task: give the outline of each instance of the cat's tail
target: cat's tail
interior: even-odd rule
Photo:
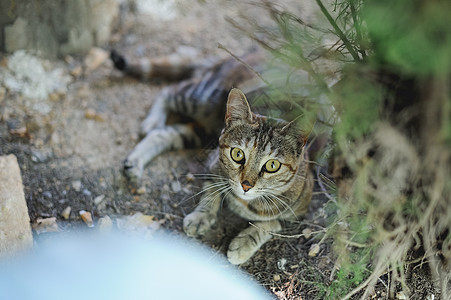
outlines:
[[[143,80],[161,79],[173,81],[187,78],[191,76],[198,62],[198,53],[195,51],[179,51],[170,55],[151,58],[142,58],[136,61],[128,60],[122,55],[115,50],[110,51],[110,58],[114,64],[115,68],[130,76],[136,77]]]

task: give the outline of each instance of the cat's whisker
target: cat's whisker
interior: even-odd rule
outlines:
[[[290,199],[282,195],[275,195],[274,193],[270,192],[268,192],[268,196],[270,196],[272,200],[272,198],[273,198],[285,208],[285,210],[289,210],[293,215],[295,218],[296,216],[296,214],[288,203],[282,200],[281,198],[286,198],[286,200],[290,200]]]
[[[273,218],[276,218],[277,216],[277,215],[281,214],[281,211],[277,204],[277,203],[274,202],[269,196],[264,194],[265,195],[262,195],[264,200],[265,200],[266,205],[270,208],[272,215],[273,213]],[[271,202],[276,208],[279,213],[276,214],[273,209],[269,202]]]
[[[207,192],[208,190],[215,189],[215,188],[228,185],[228,183],[226,182],[213,182],[213,183],[205,185],[202,190],[189,197],[184,199],[178,203],[179,205],[184,203],[194,198],[203,193]]]

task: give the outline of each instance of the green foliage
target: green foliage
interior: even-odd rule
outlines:
[[[438,269],[437,256],[442,255],[451,261],[451,252],[445,255],[438,244],[449,247],[451,224],[449,214],[451,205],[450,170],[451,157],[449,149],[451,145],[451,94],[449,88],[451,73],[451,31],[448,26],[451,13],[451,0],[336,0],[331,3],[315,0],[326,22],[315,24],[307,24],[293,13],[285,11],[264,0],[266,7],[277,26],[272,31],[265,29],[266,38],[253,37],[272,53],[274,58],[272,69],[277,71],[267,77],[274,108],[287,99],[294,115],[303,115],[305,122],[327,123],[324,118],[317,118],[323,111],[325,105],[334,106],[337,115],[333,138],[353,178],[346,196],[334,195],[336,201],[330,201],[324,209],[338,211],[331,219],[327,234],[333,238],[338,268],[332,283],[318,282],[319,297],[328,299],[351,298],[370,283],[375,284],[380,275],[391,269],[391,288],[396,280],[404,285],[404,270],[408,252],[413,245],[423,245],[427,251],[424,259],[429,261],[431,269]],[[329,85],[331,79],[320,69],[321,59],[331,58],[345,63],[339,83],[331,89]],[[323,50],[320,45],[325,38],[338,41],[331,47]],[[436,282],[451,282],[451,274],[446,274]],[[420,136],[435,146],[423,145]],[[308,74],[309,82],[301,76],[302,72]],[[407,98],[402,92],[408,92],[414,99]],[[415,126],[407,125],[414,120]],[[332,102],[323,102],[325,97]],[[427,128],[431,123],[435,129]],[[414,90],[404,90],[406,86]],[[429,115],[422,110],[429,110]]]
[[[449,20],[451,8],[451,2],[446,0],[434,0],[430,1],[414,0],[399,0],[395,1],[387,0],[370,0],[365,2],[363,13],[375,50],[376,56],[379,62],[398,68],[403,72],[416,75],[447,74],[451,68],[451,32],[449,28]]]

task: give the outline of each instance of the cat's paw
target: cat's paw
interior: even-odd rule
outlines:
[[[137,162],[128,158],[124,161],[123,166],[123,172],[127,179],[132,183],[138,183],[140,180],[142,176],[143,170],[144,168]]]
[[[216,222],[216,218],[211,214],[194,211],[186,216],[183,221],[183,227],[185,232],[188,236],[197,238],[205,235],[212,227]]]
[[[227,253],[227,257],[230,263],[235,265],[239,265],[245,263],[248,259],[252,257],[256,251],[260,248],[260,246],[251,235],[246,234],[246,235],[239,234],[238,236],[233,239],[230,245]]]

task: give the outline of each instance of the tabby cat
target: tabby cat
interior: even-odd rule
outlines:
[[[234,87],[242,85],[246,87],[255,77],[248,67],[258,68],[260,57],[256,52],[244,57],[247,67],[233,59],[222,61],[204,70],[196,76],[165,88],[157,98],[148,116],[142,124],[142,132],[145,136],[126,159],[124,165],[125,175],[132,180],[139,180],[145,165],[156,156],[168,150],[190,147],[199,147],[207,142],[209,137],[219,137],[219,147],[212,153],[210,169],[211,173],[210,180],[204,183],[204,192],[196,209],[184,218],[183,224],[184,230],[188,236],[199,238],[205,235],[216,221],[217,215],[223,202],[236,214],[248,220],[253,221],[253,225],[240,232],[231,242],[227,255],[231,264],[243,264],[266,242],[271,238],[272,234],[281,230],[283,221],[295,221],[305,213],[310,203],[313,186],[313,177],[309,169],[306,138],[297,127],[295,122],[288,122],[259,115],[252,112],[245,94],[239,89]],[[181,77],[178,70],[186,74],[192,73],[192,69],[184,64],[164,68],[167,61],[159,59],[142,64],[128,64],[124,58],[113,52],[111,57],[117,68],[136,76],[146,72],[146,77],[153,77],[152,70],[158,70],[158,76],[162,76],[165,69],[171,69],[167,72],[173,77]],[[189,122],[166,125],[167,116],[171,113],[176,113],[188,118]]]

